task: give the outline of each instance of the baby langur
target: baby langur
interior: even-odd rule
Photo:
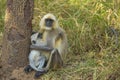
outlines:
[[[27,73],[33,70],[33,69],[37,71],[45,66],[46,61],[46,57],[44,55],[43,56],[39,50],[31,50],[31,51],[28,58],[29,58],[29,65],[24,69],[26,73]],[[41,37],[42,39],[42,34],[41,34],[37,32],[33,32],[31,36],[31,45],[36,45],[37,46],[42,45],[43,46],[47,44],[45,42],[44,44],[42,40]]]
[[[35,49],[37,48],[38,50],[38,47],[41,51],[42,54],[46,56],[47,60],[47,63],[45,67],[40,70],[41,71],[36,72],[36,77],[38,77],[43,73],[44,75],[44,72],[48,71],[50,68],[55,69],[63,66],[63,64],[66,58],[67,50],[68,45],[67,38],[65,31],[59,26],[58,21],[57,21],[55,16],[52,14],[49,13],[47,14],[41,19],[40,24],[40,33],[43,33],[43,37],[42,39],[44,43],[45,41],[46,45],[42,45],[36,46],[32,45],[31,48],[31,49]],[[47,50],[49,49],[53,49],[53,50],[48,52]],[[44,48],[45,49],[46,47],[46,51],[41,49],[42,48]]]

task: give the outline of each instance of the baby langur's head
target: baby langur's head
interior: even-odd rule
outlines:
[[[54,29],[58,27],[58,21],[57,21],[55,16],[53,14],[49,13],[45,15],[44,16],[41,20],[40,23],[40,29],[50,30]]]
[[[42,34],[37,32],[32,32],[31,39],[31,44],[33,45],[40,44],[40,42],[42,38]]]

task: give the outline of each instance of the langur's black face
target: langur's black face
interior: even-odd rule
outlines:
[[[32,32],[31,38],[31,42],[32,44],[36,44],[39,39],[42,39],[42,33],[34,32]]]
[[[45,26],[48,27],[52,27],[53,25],[54,20],[49,18],[45,19]]]

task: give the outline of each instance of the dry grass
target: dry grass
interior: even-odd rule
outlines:
[[[120,69],[119,64],[120,66],[120,36],[119,38],[120,30],[120,1],[118,0],[45,0],[41,1],[35,0],[34,16],[33,23],[33,29],[38,31],[39,27],[39,22],[42,16],[47,13],[52,13],[56,15],[59,21],[60,26],[64,28],[66,31],[68,36],[69,46],[69,53],[67,61],[65,67],[57,71],[51,71],[45,75],[40,78],[43,80],[93,80],[120,80],[120,72],[119,74]],[[2,17],[0,16],[0,31],[3,32],[3,30],[4,8],[1,8],[5,6],[4,3],[5,2],[1,3],[2,0],[0,0],[0,6],[1,9],[0,14]]]

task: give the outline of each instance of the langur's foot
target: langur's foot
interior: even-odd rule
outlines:
[[[25,73],[28,73],[34,70],[33,69],[30,65],[27,65],[24,69]]]
[[[49,71],[37,71],[35,74],[34,78],[36,78],[34,79],[38,78],[44,74],[48,72]]]

